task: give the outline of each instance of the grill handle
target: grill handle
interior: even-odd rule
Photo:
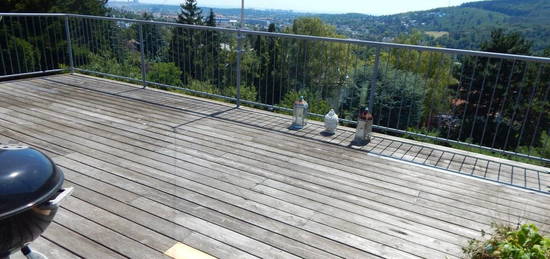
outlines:
[[[64,188],[59,190],[58,195],[53,199],[39,206],[39,209],[41,209],[45,210],[57,208],[62,201],[66,198],[71,195],[74,190],[74,187],[67,187],[69,188]]]

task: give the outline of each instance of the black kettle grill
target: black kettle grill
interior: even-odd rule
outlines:
[[[20,250],[29,258],[46,258],[41,254],[30,250],[28,244],[40,236],[48,227],[56,213],[60,202],[72,192],[72,188],[62,189],[64,176],[61,170],[54,164],[52,160],[40,151],[21,145],[0,145],[0,259],[9,258],[10,254]]]

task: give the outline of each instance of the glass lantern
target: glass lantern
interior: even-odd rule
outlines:
[[[370,141],[373,123],[373,117],[372,115],[366,107],[361,107],[359,112],[356,131],[355,137],[353,141],[355,145],[365,145],[369,143]]]
[[[303,96],[300,96],[299,100],[295,101],[293,108],[293,123],[290,128],[290,129],[297,130],[302,129],[306,124],[306,122],[308,114],[308,103],[305,101]]]

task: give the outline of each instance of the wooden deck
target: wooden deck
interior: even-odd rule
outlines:
[[[22,142],[45,151],[65,172],[67,186],[75,186],[74,195],[63,203],[53,223],[33,247],[53,258],[162,258],[178,242],[218,258],[374,258],[457,258],[469,238],[478,237],[481,229],[488,230],[490,222],[533,222],[547,233],[550,229],[550,195],[476,178],[480,177],[495,181],[548,190],[550,183],[548,168],[536,167],[382,135],[378,135],[369,145],[360,148],[348,146],[353,135],[353,129],[339,129],[336,135],[327,138],[319,134],[323,126],[312,122],[302,131],[287,131],[290,117],[248,108],[236,109],[231,105],[147,89],[124,83],[80,75],[55,75],[46,77],[0,82],[0,142]],[[444,168],[467,175],[438,169]]]

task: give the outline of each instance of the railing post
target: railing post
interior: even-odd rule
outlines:
[[[143,39],[143,24],[141,23],[139,23],[139,40],[140,44],[141,64],[141,68],[142,80],[143,88],[146,88],[147,84],[146,78],[145,67],[145,60],[144,47],[145,43]]]
[[[65,25],[65,29],[67,44],[67,49],[69,61],[69,65],[71,73],[74,73],[74,64],[72,47],[72,43],[70,35],[70,30],[68,16],[64,16],[65,20],[64,21]]]
[[[240,93],[241,83],[241,70],[242,48],[242,36],[243,38],[242,32],[241,32],[244,27],[244,0],[242,0],[241,3],[241,10],[240,23],[237,36],[237,53],[236,74],[236,107],[238,108],[240,107],[241,91]]]
[[[379,66],[380,62],[381,48],[377,47],[376,53],[375,62],[372,75],[371,78],[371,84],[369,94],[369,99],[368,108],[371,114],[374,114],[374,101],[376,93],[377,82],[378,78]]]
[[[236,105],[238,109],[240,106],[240,101],[241,95],[240,91],[241,85],[241,69],[242,49],[242,35],[239,31],[237,38],[238,37],[237,53],[236,74]]]

